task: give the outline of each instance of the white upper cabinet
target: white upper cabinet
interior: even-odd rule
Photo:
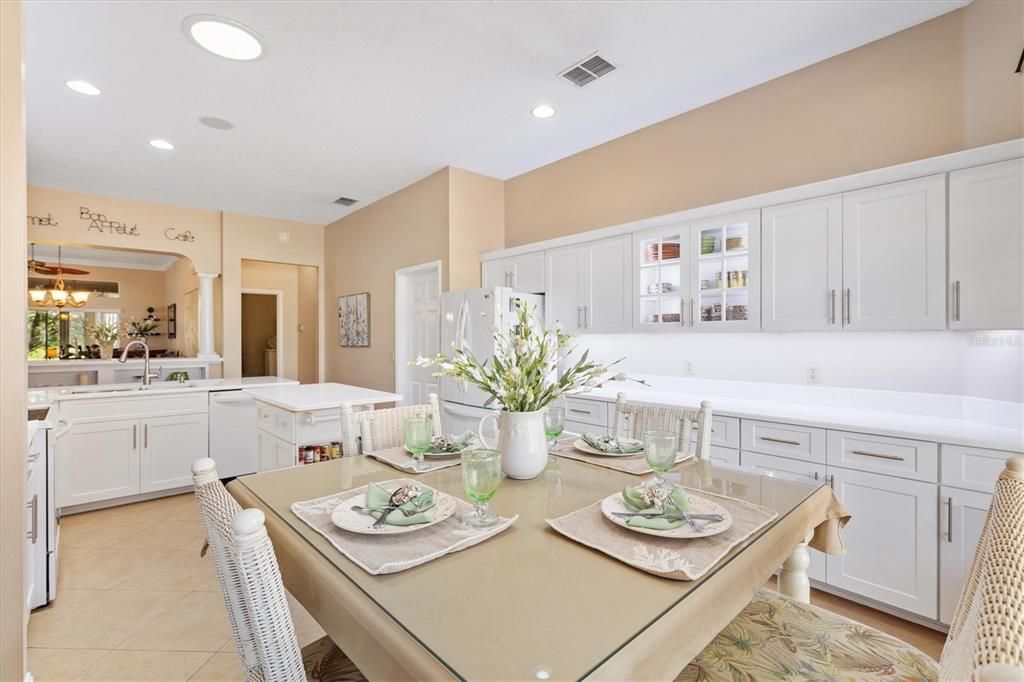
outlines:
[[[762,325],[764,329],[774,331],[825,331],[842,329],[841,307],[843,250],[842,196],[834,195],[821,198],[768,208],[762,211]]]
[[[564,330],[571,332],[603,333],[627,331],[631,328],[631,302],[627,289],[631,271],[630,266],[631,237],[622,236],[585,244],[546,251],[548,291],[545,297],[545,312],[547,324],[559,323]]]
[[[956,329],[1007,329],[1024,327],[1024,159],[1008,161],[951,172],[949,178],[949,239],[950,327]]]
[[[944,329],[946,325],[945,287],[946,275],[945,175],[937,175],[843,194],[843,303],[845,326],[854,330]]]
[[[591,243],[585,247],[586,282],[583,320],[586,333],[608,333],[629,331],[632,323],[632,307],[628,287],[632,271],[630,266],[631,238],[627,235]]]
[[[693,222],[690,227],[688,246],[684,247],[689,263],[688,274],[692,313],[689,317],[691,328],[702,331],[755,330],[760,329],[760,263],[760,242],[761,232],[760,211],[750,211]]]
[[[633,243],[633,261],[635,265],[634,316],[633,330],[645,332],[664,331],[679,331],[690,324],[690,283],[688,275],[689,259],[683,250],[689,246],[689,223],[684,223],[662,227],[634,235]]]
[[[572,333],[578,333],[584,327],[583,310],[586,293],[585,246],[572,246],[546,251],[548,291],[545,297],[545,316],[547,325],[560,324],[563,330]]]
[[[546,293],[545,256],[543,250],[531,253],[483,262],[482,267],[482,284],[483,288],[502,287],[510,287],[521,293],[531,293],[542,294]]]

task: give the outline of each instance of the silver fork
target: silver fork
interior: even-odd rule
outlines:
[[[691,517],[689,513],[681,509],[670,494],[667,499],[670,503],[686,520],[694,532],[703,532],[705,528],[704,524],[699,524]]]

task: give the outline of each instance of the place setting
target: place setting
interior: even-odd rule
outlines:
[[[401,478],[372,482],[362,486],[316,499],[293,503],[290,509],[304,522],[323,536],[339,551],[370,574],[378,575],[402,571],[485,541],[510,527],[519,516],[500,517],[489,506],[502,481],[501,453],[495,450],[465,449],[455,456],[462,467],[463,486],[468,502],[409,478]]]
[[[668,469],[693,457],[693,449],[688,441],[681,445],[679,436],[672,432],[646,432],[643,440],[617,437],[612,435],[584,433],[566,438],[560,438],[564,425],[564,410],[560,408],[549,408],[545,426],[549,441],[549,452],[553,455],[581,461],[630,474],[641,475]],[[562,427],[555,423],[559,418],[558,411],[561,411]]]
[[[461,465],[460,455],[480,446],[476,435],[468,431],[460,435],[445,434],[433,435],[433,422],[427,417],[410,417],[403,421],[403,444],[395,447],[366,451],[365,455],[387,464],[406,473],[421,474]]]
[[[631,441],[616,443],[614,456],[624,456],[619,450],[640,447],[639,453],[655,476],[638,486],[628,486],[588,506],[557,518],[547,520],[548,525],[566,537],[644,571],[676,580],[694,580],[700,578],[735,546],[772,521],[778,514],[769,509],[740,500],[679,485],[665,476],[677,461],[677,435],[652,430],[644,433],[642,442]],[[581,438],[587,447],[595,447],[591,442],[605,444],[612,442]]]

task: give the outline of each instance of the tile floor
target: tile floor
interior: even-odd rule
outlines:
[[[225,610],[211,559],[198,556],[204,537],[193,496],[182,495],[66,517],[61,522],[58,598],[51,606],[32,613],[28,629],[28,665],[36,680],[242,680]],[[944,635],[815,589],[811,602],[904,639],[934,658],[939,658]],[[301,647],[323,636],[323,632],[300,604],[288,597]]]
[[[60,564],[58,568],[58,597],[52,606],[33,612],[28,625],[28,665],[36,680],[242,680],[223,602],[211,558],[198,556],[204,539],[198,511],[191,495],[179,496],[65,517],[60,524]],[[322,630],[296,601],[290,600],[300,646],[324,636]]]

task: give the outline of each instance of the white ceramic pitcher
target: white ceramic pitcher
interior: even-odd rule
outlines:
[[[485,447],[499,450],[502,454],[502,469],[508,477],[516,479],[533,479],[544,471],[548,461],[547,440],[544,428],[544,410],[529,412],[511,412],[503,411],[498,415],[492,413],[485,416],[479,421],[478,434],[481,442]],[[498,443],[491,445],[483,435],[483,426],[488,419],[495,419],[498,427]]]

